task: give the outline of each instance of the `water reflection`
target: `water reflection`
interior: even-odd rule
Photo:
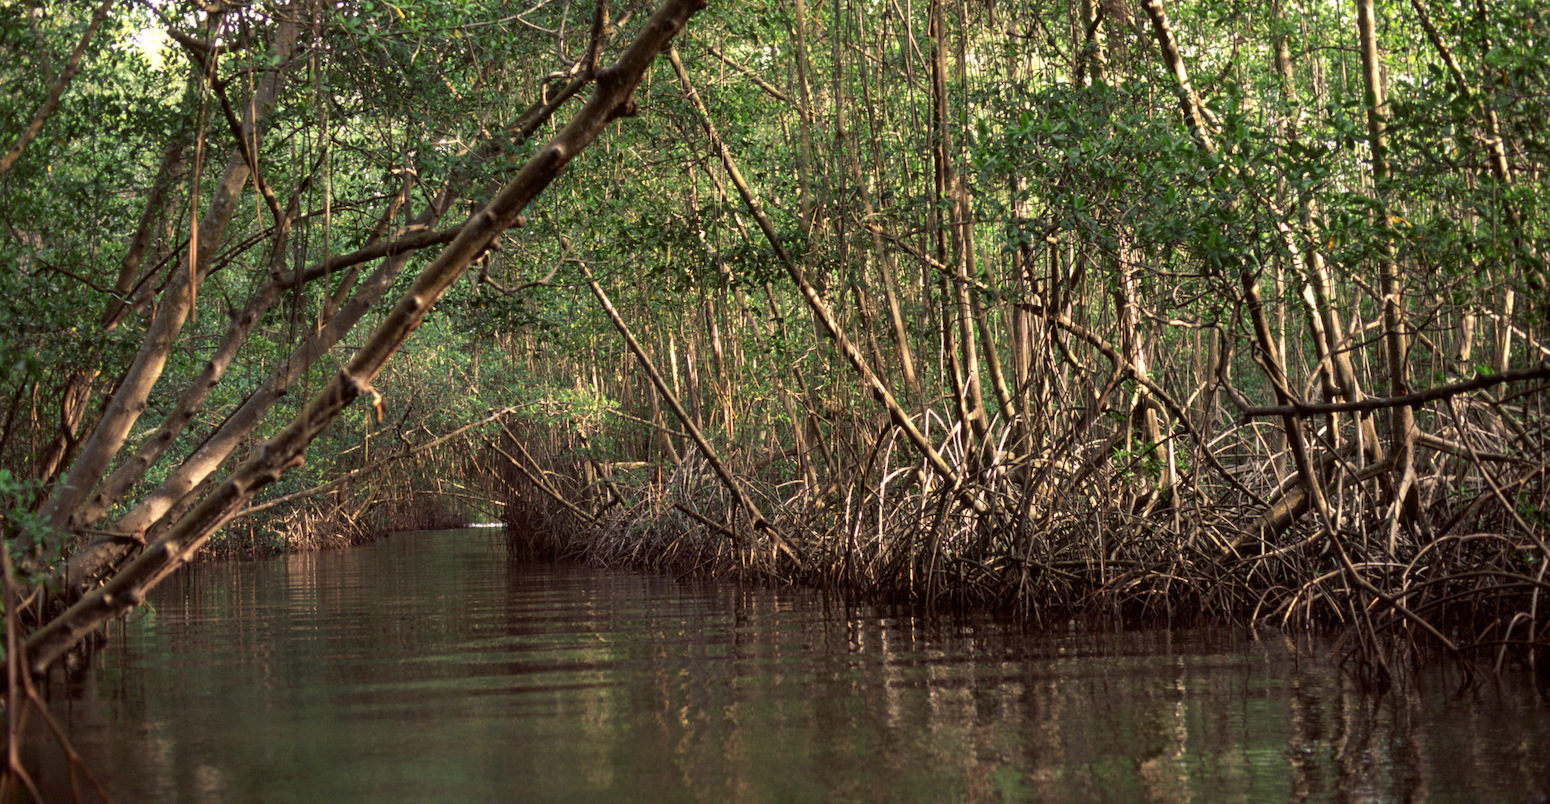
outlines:
[[[674,580],[657,576],[508,562],[497,532],[471,531],[403,536],[361,550],[196,568],[155,595],[153,609],[117,632],[89,675],[54,697],[80,748],[119,798],[129,801],[437,801],[580,800],[753,801],[1136,800],[1523,800],[1550,786],[1550,718],[1531,690],[1505,689],[1457,701],[1437,682],[1411,694],[1366,695],[1330,665],[1324,644],[1213,631],[1030,635],[986,621],[926,622],[905,612],[839,605],[814,594]],[[56,758],[47,781],[57,793],[65,783]]]

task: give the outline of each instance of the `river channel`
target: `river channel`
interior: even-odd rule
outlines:
[[[500,530],[402,534],[353,550],[194,567],[155,590],[149,605],[115,630],[86,673],[54,683],[52,707],[114,800],[131,802],[730,801],[1541,801],[1550,786],[1550,708],[1530,687],[1492,681],[1460,691],[1457,674],[1425,673],[1404,691],[1365,692],[1339,669],[1328,641],[1231,630],[1032,633],[995,620],[928,619],[895,610],[839,604],[816,593],[510,560]],[[50,799],[68,800],[63,761],[35,734],[28,747]]]

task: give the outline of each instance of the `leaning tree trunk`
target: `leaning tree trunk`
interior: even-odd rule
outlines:
[[[197,490],[227,463],[276,403],[368,313],[374,309],[418,250],[452,241],[460,229],[434,230],[468,176],[463,171],[452,177],[443,192],[435,193],[396,238],[382,239],[387,226],[415,187],[411,178],[388,203],[365,246],[292,271],[283,270],[288,217],[281,217],[271,252],[270,281],[261,286],[232,323],[225,338],[163,424],[108,476],[71,517],[78,527],[92,526],[138,482],[159,456],[189,424],[266,308],[283,292],[347,270],[353,279],[360,266],[378,258],[383,261],[363,282],[342,281],[322,312],[326,321],[305,336],[267,378],[147,495],[71,558],[66,569],[66,594],[77,595],[94,579],[191,507]],[[525,141],[591,78],[582,59],[546,84],[541,98],[533,103],[506,130],[509,136],[486,142],[478,152],[488,158]]]
[[[147,407],[147,402],[177,342],[178,336],[193,310],[198,284],[210,270],[227,228],[237,208],[239,194],[252,174],[244,145],[231,155],[204,218],[195,226],[188,269],[175,271],[162,295],[141,347],[101,418],[83,444],[63,479],[55,485],[39,516],[49,527],[65,528],[71,524],[81,506],[109,468],[135,423]],[[272,63],[279,65],[261,81],[246,105],[240,133],[242,140],[250,142],[272,109],[283,81],[283,70],[295,48],[298,30],[297,17],[284,13],[270,49]]]
[[[500,234],[518,222],[522,212],[614,119],[635,114],[633,92],[651,63],[692,16],[704,6],[703,0],[666,0],[613,65],[596,73],[596,92],[575,118],[553,137],[487,205],[470,217],[458,236],[425,269],[354,356],[282,431],[271,437],[197,505],[105,583],[33,634],[26,646],[29,670],[40,674],[90,633],[144,601],[147,591],[188,562],[217,529],[260,490],[303,462],[307,447],[338,414],[359,396],[380,397],[370,385],[454,281],[488,250]]]

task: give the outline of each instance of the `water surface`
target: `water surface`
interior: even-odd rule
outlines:
[[[893,610],[837,605],[812,592],[750,588],[637,573],[508,561],[500,531],[406,534],[349,551],[195,566],[154,592],[149,607],[116,630],[87,673],[54,691],[54,709],[107,788],[121,801],[406,802],[447,801],[1203,801],[1362,800],[1539,801],[1550,787],[1550,713],[1532,690],[1494,685],[1460,695],[1439,675],[1405,692],[1365,693],[1334,667],[1327,643],[1218,630],[1034,634],[988,620],[929,621]],[[52,797],[65,791],[61,760],[44,758]]]

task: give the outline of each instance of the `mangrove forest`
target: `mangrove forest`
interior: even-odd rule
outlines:
[[[1448,656],[1478,667],[1543,666],[1550,656],[1550,7],[1539,0],[530,0],[0,0],[0,498],[10,737],[40,694],[36,679],[79,663],[108,625],[134,610],[158,584],[200,558],[344,547],[389,531],[502,521],[514,552],[671,572],[736,577],[935,609],[994,611],[1045,627],[1093,617],[1127,624],[1225,622],[1336,629],[1376,677],[1403,653]],[[27,785],[13,749],[6,785]]]

